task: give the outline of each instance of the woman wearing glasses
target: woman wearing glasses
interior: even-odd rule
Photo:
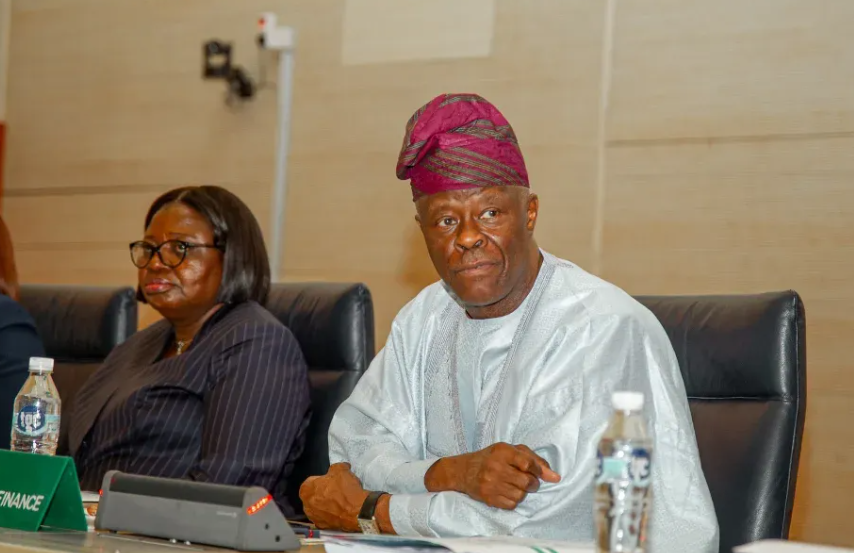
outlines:
[[[144,238],[130,245],[131,260],[138,269],[138,298],[156,310],[164,319],[141,331],[116,348],[76,396],[68,438],[83,490],[98,491],[104,474],[112,469],[131,473],[245,486],[258,485],[270,491],[288,517],[293,513],[284,496],[285,481],[302,450],[309,409],[309,391],[306,362],[292,333],[263,308],[270,285],[270,269],[260,228],[247,206],[229,191],[212,185],[172,190],[154,201],[146,216]]]

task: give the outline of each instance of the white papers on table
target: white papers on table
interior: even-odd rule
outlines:
[[[753,543],[733,548],[734,553],[847,553],[854,553],[854,550],[828,546],[815,545],[790,541],[778,540],[762,540]]]
[[[327,553],[388,553],[391,548],[396,553],[441,553],[446,550],[455,553],[591,553],[593,549],[592,544],[584,544],[503,536],[499,537],[457,538],[409,538],[394,536],[373,536],[360,534],[322,533],[321,536]]]
[[[82,503],[98,503],[100,498],[100,494],[96,492],[81,491]]]
[[[433,543],[439,544],[456,553],[592,553],[594,549],[592,543],[585,544],[504,536],[498,537],[462,538],[448,539],[431,539]]]

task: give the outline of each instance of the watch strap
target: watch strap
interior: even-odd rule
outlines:
[[[364,520],[373,520],[375,515],[376,507],[381,496],[385,495],[388,492],[378,491],[371,491],[363,503],[363,504],[359,513],[358,518]]]

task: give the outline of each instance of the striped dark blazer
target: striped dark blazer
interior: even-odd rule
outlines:
[[[294,335],[258,303],[248,302],[224,307],[208,320],[184,354],[162,360],[162,356],[174,338],[172,327],[165,319],[139,332],[117,347],[86,383],[76,397],[68,434],[68,447],[75,460],[82,490],[98,491],[104,474],[111,469],[138,474],[247,486],[258,484],[272,493],[287,517],[293,514],[285,498],[285,482],[303,448],[310,407],[307,366]]]

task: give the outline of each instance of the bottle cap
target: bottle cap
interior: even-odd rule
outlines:
[[[615,410],[624,411],[638,411],[642,409],[644,404],[644,395],[639,392],[622,391],[613,393],[612,398],[612,406]]]
[[[29,373],[48,374],[53,371],[54,361],[52,358],[32,357],[29,360]]]

